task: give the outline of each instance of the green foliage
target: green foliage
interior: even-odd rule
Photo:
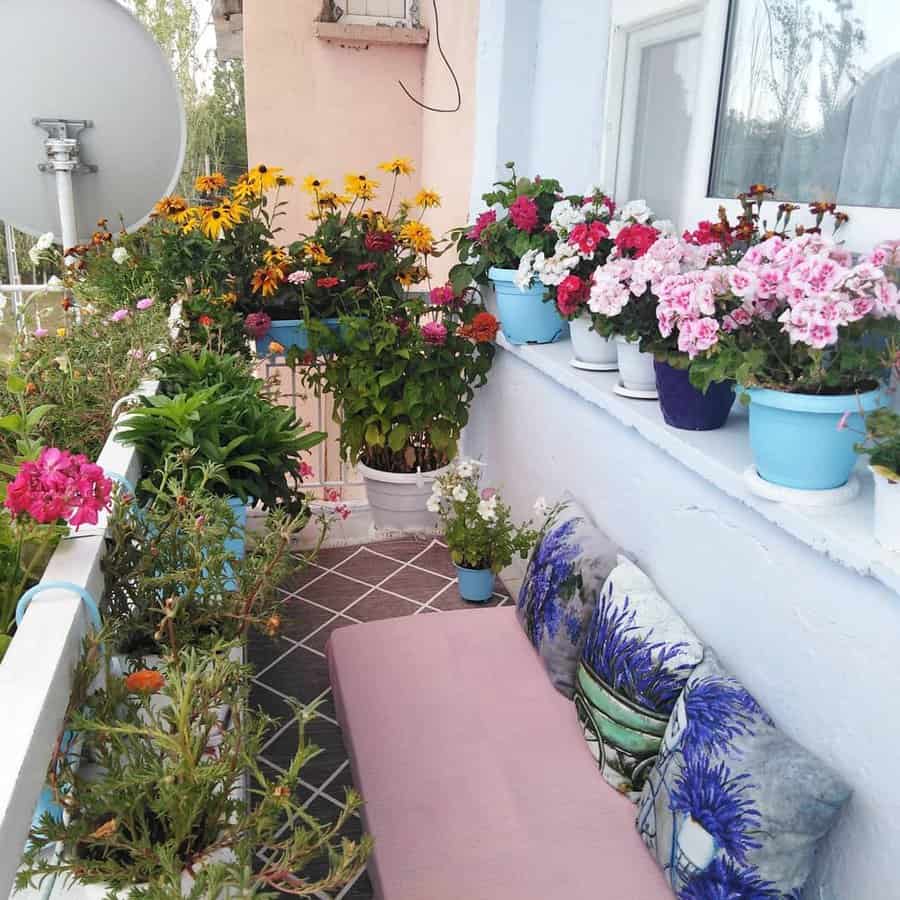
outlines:
[[[345,808],[332,823],[322,824],[302,807],[299,790],[302,768],[318,751],[306,742],[303,728],[313,713],[296,711],[300,745],[283,774],[273,777],[261,769],[256,759],[277,723],[248,709],[249,669],[229,659],[230,644],[219,645],[208,653],[191,648],[163,660],[158,671],[138,670],[124,679],[103,662],[96,642],[89,642],[76,683],[82,689],[73,696],[66,725],[79,734],[80,753],[57,752],[52,769],[54,792],[68,814],[61,823],[48,813],[32,831],[16,884],[21,888],[54,874],[84,885],[103,885],[142,900],[171,900],[176,897],[265,896],[280,888],[302,897],[339,889],[363,868],[372,841],[338,841],[338,832],[361,803],[358,795],[348,789]],[[320,859],[326,862],[326,875],[305,877],[309,864]],[[238,792],[246,772],[253,783],[249,800]],[[254,858],[260,847],[270,851],[267,863]],[[59,842],[61,856],[45,853]],[[101,675],[103,688],[88,693]],[[93,761],[77,767],[74,757]]]
[[[458,463],[446,474],[435,480],[429,508],[438,513],[444,535],[454,563],[469,569],[490,569],[496,573],[509,565],[515,556],[525,559],[537,540],[538,533],[529,522],[517,527],[512,520],[510,508],[500,500],[496,492],[480,492],[480,464],[465,460]]]
[[[881,408],[865,416],[866,434],[864,442],[859,443],[854,447],[859,454],[869,454],[871,466],[879,468],[884,476],[896,481],[900,481],[900,415],[887,408]]]
[[[475,390],[486,382],[496,348],[488,342],[478,343],[459,334],[460,325],[469,321],[482,308],[470,299],[444,311],[441,321],[448,331],[443,345],[426,342],[421,326],[433,318],[433,310],[420,299],[411,298],[400,304],[378,300],[371,308],[369,318],[341,317],[341,334],[336,336],[324,326],[313,322],[312,337],[324,354],[305,373],[305,383],[334,396],[334,419],[340,424],[342,457],[352,462],[361,459],[365,464],[384,471],[399,472],[431,471],[446,464],[455,454],[460,434],[467,421]]]
[[[496,222],[487,226],[476,240],[469,236],[472,226],[454,229],[452,236],[455,241],[460,262],[450,270],[450,280],[456,292],[460,293],[471,283],[487,283],[489,268],[516,269],[522,257],[530,250],[540,250],[550,257],[553,253],[557,238],[555,232],[547,229],[553,207],[562,195],[562,187],[556,179],[532,179],[516,177],[514,163],[507,163],[511,178],[494,183],[495,190],[484,194],[482,198],[487,206],[508,210],[518,197],[524,196],[533,199],[537,206],[539,217],[537,228],[531,233],[519,230],[508,216],[498,217]]]
[[[162,485],[143,506],[137,508],[132,498],[116,504],[108,525],[106,554],[102,563],[106,587],[99,607],[105,622],[111,623],[111,641],[118,653],[130,656],[176,653],[186,646],[209,646],[217,641],[242,638],[250,626],[277,633],[282,608],[275,595],[275,587],[289,572],[304,567],[305,557],[290,556],[291,544],[310,520],[307,512],[292,517],[281,511],[270,513],[263,527],[255,530],[244,556],[239,554],[234,541],[244,536],[227,501],[208,492],[203,484],[187,493],[188,471],[171,465]]]

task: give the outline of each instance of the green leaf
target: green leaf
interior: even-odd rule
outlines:
[[[365,434],[365,443],[371,446],[384,446],[384,437],[379,426],[375,423],[371,423],[366,429]]]
[[[391,449],[395,452],[399,452],[406,444],[409,432],[408,426],[404,424],[398,424],[393,427],[390,433],[388,442]]]
[[[7,377],[7,390],[13,394],[21,394],[25,392],[27,385],[26,380],[18,375],[12,374]]]
[[[0,418],[0,430],[5,431],[17,431],[21,430],[21,418],[19,414],[13,413]]]
[[[54,404],[44,404],[35,408],[28,413],[26,419],[26,430],[33,430],[49,412],[56,408]]]

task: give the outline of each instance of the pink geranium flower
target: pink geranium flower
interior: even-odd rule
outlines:
[[[487,210],[478,216],[474,225],[466,235],[470,240],[479,241],[485,229],[496,222],[497,216],[495,210]]]
[[[310,478],[314,477],[314,471],[311,465],[307,461],[302,461],[298,468],[298,473],[301,478]]]
[[[509,208],[509,216],[516,228],[527,233],[533,232],[537,228],[539,220],[538,208],[535,202],[532,198],[523,195],[518,197]]]
[[[23,462],[15,478],[8,488],[5,504],[15,518],[25,513],[41,524],[49,524],[64,519],[76,528],[85,523],[96,524],[101,511],[108,508],[112,485],[99,466],[90,462],[81,454],[74,455],[58,448],[43,448],[37,460]]]

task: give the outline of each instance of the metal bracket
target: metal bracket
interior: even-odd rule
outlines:
[[[48,160],[38,164],[39,171],[46,173],[65,171],[75,174],[95,173],[99,169],[96,165],[84,163],[79,159],[79,133],[85,129],[93,126],[93,121],[84,119],[74,120],[59,118],[33,118],[32,123],[46,131],[49,137],[44,141]]]

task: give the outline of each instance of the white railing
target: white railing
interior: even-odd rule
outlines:
[[[0,744],[0,898],[9,895],[56,741],[61,730],[72,687],[72,676],[90,620],[81,596],[69,589],[57,587],[41,592],[29,606],[0,665],[0,708],[4,721],[3,740]],[[95,527],[71,530],[55,550],[40,583],[66,582],[78,586],[98,602],[104,590],[101,563],[105,550],[106,513]],[[121,417],[107,440],[97,462],[107,472],[135,485],[140,476],[140,462],[135,449],[118,443]],[[154,393],[156,384],[148,381],[139,388],[142,393]]]

